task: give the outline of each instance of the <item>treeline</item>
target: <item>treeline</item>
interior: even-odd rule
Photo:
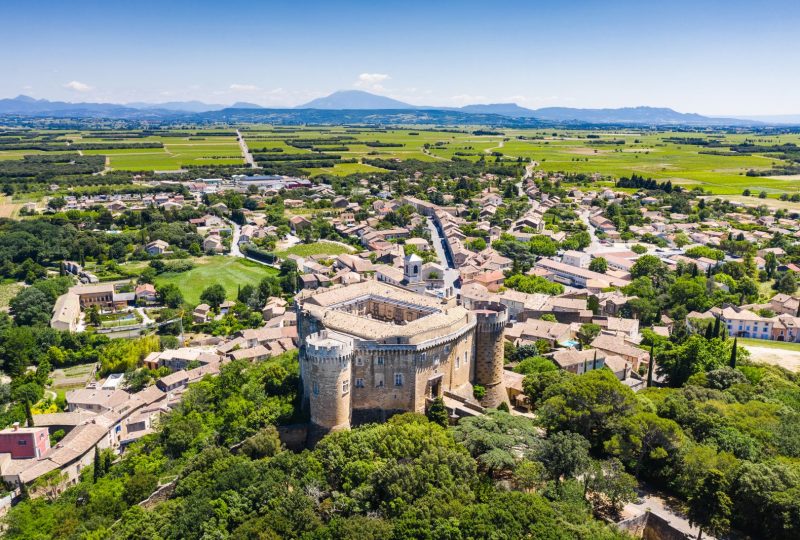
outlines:
[[[670,194],[673,190],[673,186],[670,180],[663,182],[659,182],[651,178],[645,178],[634,173],[630,178],[624,177],[619,179],[615,182],[616,187],[627,188],[633,188],[651,190],[659,190]]]
[[[406,146],[402,143],[383,142],[379,141],[366,141],[362,143],[369,147],[379,147],[394,148]]]
[[[93,174],[102,171],[105,165],[105,156],[100,155],[84,156],[71,153],[67,154],[43,155],[29,155],[20,160],[0,160],[0,181],[17,183],[34,181],[39,182],[48,181],[57,177]]]

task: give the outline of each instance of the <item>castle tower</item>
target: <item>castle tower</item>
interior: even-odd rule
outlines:
[[[351,380],[351,364],[354,347],[353,341],[350,337],[325,330],[306,337],[303,372],[305,389],[309,400],[311,429],[308,437],[312,440],[317,440],[330,431],[349,429],[350,425],[352,384]]]
[[[480,301],[474,303],[474,310],[477,320],[475,339],[474,383],[483,386],[486,392],[481,404],[486,407],[496,408],[502,401],[508,403],[508,395],[504,383],[503,373],[504,367],[504,330],[508,319],[506,306],[496,302]]]

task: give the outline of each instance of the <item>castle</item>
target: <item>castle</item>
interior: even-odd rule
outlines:
[[[375,280],[368,280],[360,283],[301,293],[296,298],[300,367],[303,391],[303,406],[310,414],[312,439],[368,421],[381,421],[398,412],[424,412],[428,400],[447,394],[465,399],[473,399],[473,383],[486,389],[481,405],[493,408],[509,400],[503,381],[503,343],[507,314],[505,305],[492,302],[476,302],[470,310],[456,304],[454,298],[439,298]]]

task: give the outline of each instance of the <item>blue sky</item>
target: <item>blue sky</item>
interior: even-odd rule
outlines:
[[[128,2],[4,0],[0,5],[3,46],[0,50],[0,98],[24,93],[34,97],[72,101],[150,102],[197,99],[212,103],[254,102],[267,106],[292,106],[340,89],[360,88],[425,106],[514,101],[528,107],[561,106],[575,107],[668,106],[681,111],[715,115],[800,114],[800,0],[730,1],[478,1],[301,1],[282,2],[138,0]]]

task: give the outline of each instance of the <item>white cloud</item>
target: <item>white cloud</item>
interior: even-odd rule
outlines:
[[[93,89],[90,85],[74,80],[64,84],[64,87],[78,92],[87,92]]]
[[[229,89],[236,92],[252,92],[258,90],[258,86],[251,84],[240,84],[234,83],[229,86]]]
[[[373,73],[361,73],[354,85],[355,87],[369,89],[369,90],[380,91],[384,90],[382,83],[390,78],[389,74]]]

